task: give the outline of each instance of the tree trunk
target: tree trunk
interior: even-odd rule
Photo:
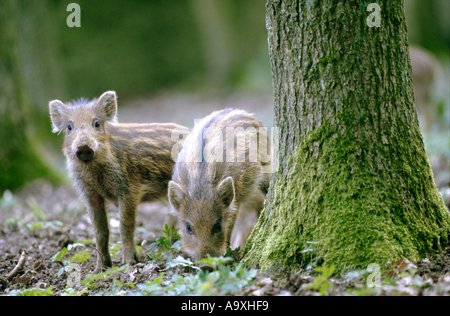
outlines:
[[[0,197],[5,189],[13,190],[18,188],[28,181],[38,178],[46,178],[59,183],[63,178],[56,174],[53,169],[40,153],[42,146],[36,134],[37,126],[45,124],[49,133],[51,129],[46,106],[37,111],[31,104],[35,104],[31,99],[34,95],[28,93],[21,57],[33,58],[32,51],[27,56],[21,49],[20,43],[23,24],[19,22],[22,17],[20,7],[28,5],[28,3],[10,0],[2,0],[0,4]],[[34,59],[34,63],[42,65],[45,61]],[[46,116],[39,115],[45,111]],[[27,60],[28,65],[33,61]],[[39,77],[34,79],[39,81]]]
[[[425,150],[414,104],[407,36],[402,0],[377,0],[381,8],[381,27],[369,27],[367,18],[372,12],[367,11],[368,2],[356,0],[349,1],[313,0],[304,1],[284,0],[269,0],[266,6],[269,49],[273,83],[275,124],[279,129],[279,170],[274,174],[263,212],[247,243],[244,260],[246,265],[266,269],[279,265],[289,268],[297,268],[312,264],[335,265],[339,272],[366,267],[371,263],[381,264],[404,257],[414,261],[443,248],[448,242],[450,215],[433,181],[432,171]]]

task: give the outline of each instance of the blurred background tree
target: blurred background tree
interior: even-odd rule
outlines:
[[[38,135],[48,135],[43,129],[48,120],[42,110],[43,92],[56,93],[57,82],[52,82],[50,78],[57,78],[52,73],[53,59],[46,47],[39,44],[49,44],[50,37],[43,36],[48,25],[45,19],[49,14],[45,6],[36,5],[37,2],[26,3],[22,1],[3,0],[0,4],[0,163],[0,192],[17,188],[28,181],[41,177],[49,179],[57,183],[61,182],[62,178],[51,166],[47,159],[47,155],[44,150],[43,141]],[[40,30],[35,32],[30,31],[36,28]],[[29,19],[23,19],[26,15]]]
[[[0,0],[0,195],[5,189],[16,190],[33,178],[43,177],[58,182],[64,174],[64,158],[60,151],[63,136],[52,134],[47,107],[50,100],[55,99],[66,101],[81,97],[93,98],[108,90],[116,90],[119,97],[119,119],[124,122],[135,118],[126,114],[140,106],[136,120],[175,121],[181,124],[193,125],[193,120],[224,106],[244,107],[256,113],[268,127],[272,125],[272,94],[270,67],[265,24],[265,0],[114,0],[110,1],[72,0]],[[445,70],[449,69],[450,30],[448,17],[449,0],[405,0],[407,22],[410,42],[432,52]],[[66,20],[69,14],[66,6],[74,1],[81,7],[81,27],[67,27]],[[448,92],[444,100],[444,117],[449,100]],[[440,138],[436,147],[445,148],[441,143],[449,140]],[[160,95],[171,96],[162,103]]]
[[[443,60],[448,63],[450,48],[450,21],[449,17],[450,11],[450,2],[447,0],[405,0],[405,12],[408,29],[408,35],[410,44],[420,46],[438,56]]]
[[[265,9],[264,0],[250,1],[233,0],[145,1],[141,0],[121,1],[95,1],[83,0],[77,1],[81,8],[81,28],[69,28],[65,25],[67,1],[53,1],[52,8],[61,25],[57,31],[62,70],[67,80],[66,84],[69,98],[76,98],[83,94],[87,96],[94,96],[105,90],[114,88],[119,92],[119,96],[126,98],[157,93],[160,89],[193,89],[230,88],[239,84],[248,63],[255,58],[265,42],[266,34],[264,21]]]

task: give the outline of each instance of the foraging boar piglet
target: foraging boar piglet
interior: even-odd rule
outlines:
[[[172,179],[169,183],[169,201],[172,207],[171,212],[178,217],[182,242],[182,251],[194,261],[210,256],[222,256],[229,245],[244,247],[246,239],[255,225],[262,207],[269,184],[271,174],[263,172],[263,167],[269,165],[267,132],[259,121],[246,111],[235,109],[227,109],[214,112],[200,121],[186,138],[175,165]],[[232,235],[237,215],[240,231]]]
[[[136,263],[137,257],[134,240],[136,209],[140,202],[155,201],[161,198],[167,199],[168,182],[171,178],[174,164],[172,157],[172,149],[179,140],[171,137],[174,128],[182,132],[177,135],[187,134],[190,130],[176,124],[134,124],[118,123],[116,93],[112,90],[91,101],[82,99],[66,104],[58,100],[50,101],[49,106],[53,132],[65,132],[63,152],[67,160],[67,165],[77,189],[86,202],[88,213],[91,219],[100,256],[98,256],[96,271],[100,271],[103,265],[108,266],[112,265],[108,247],[109,232],[105,206],[106,201],[111,201],[118,205],[120,216],[120,231],[122,242],[122,263]]]

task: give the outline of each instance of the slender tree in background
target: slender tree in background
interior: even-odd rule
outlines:
[[[375,26],[377,21],[376,11],[367,11],[368,5],[376,1],[288,0],[269,0],[266,6],[268,37],[274,96],[275,125],[279,127],[279,168],[273,179],[264,210],[247,243],[244,260],[245,264],[266,269],[279,265],[290,268],[298,268],[314,261],[318,264],[335,265],[339,272],[357,268],[364,268],[371,263],[381,264],[404,257],[413,261],[440,250],[448,244],[450,216],[434,183],[432,172],[425,150],[414,104],[407,36],[402,0],[376,0],[380,8],[379,27]]]

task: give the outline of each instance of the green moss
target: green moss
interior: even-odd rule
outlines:
[[[355,137],[354,128],[342,128],[338,130],[326,121],[322,126],[314,130],[297,148],[294,158],[286,169],[293,171],[286,177],[279,173],[273,187],[273,200],[270,212],[265,208],[247,244],[244,261],[247,266],[258,266],[264,270],[278,264],[292,268],[305,267],[314,258],[328,266],[334,264],[339,272],[366,267],[371,263],[383,264],[388,260],[392,261],[404,257],[415,261],[445,246],[448,242],[450,215],[436,189],[421,138],[413,131],[411,137],[403,135],[397,138],[391,137],[388,145],[381,143],[365,146]],[[310,241],[318,242],[312,253],[301,251],[311,247]],[[383,161],[382,154],[390,157],[391,161]]]

